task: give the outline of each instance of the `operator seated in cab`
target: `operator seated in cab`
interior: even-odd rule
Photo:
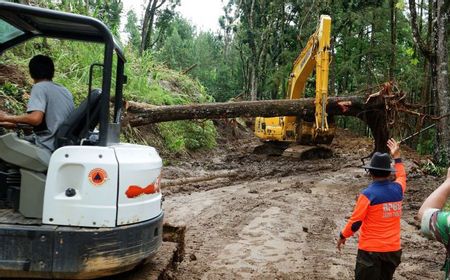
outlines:
[[[55,135],[58,129],[61,125],[74,109],[73,96],[66,88],[52,81],[54,74],[54,63],[50,57],[42,55],[36,55],[29,61],[29,68],[30,76],[34,81],[27,107],[27,113],[22,115],[10,115],[0,110],[0,126],[8,128],[14,128],[19,124],[27,124],[32,126],[35,133],[33,136],[26,139],[39,147],[47,150],[51,152],[55,151]]]

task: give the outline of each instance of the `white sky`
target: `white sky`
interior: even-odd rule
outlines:
[[[214,32],[218,30],[219,28],[218,20],[221,15],[223,15],[222,5],[222,0],[181,0],[180,6],[175,10],[181,13],[181,15],[190,21],[198,28],[198,30],[206,31],[210,30]],[[126,22],[126,14],[130,9],[134,9],[134,10],[140,19],[142,17],[145,9],[145,4],[149,0],[123,0],[123,15],[122,24],[124,25]]]

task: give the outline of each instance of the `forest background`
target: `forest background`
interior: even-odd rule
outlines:
[[[124,33],[127,38],[126,49],[128,82],[124,90],[127,99],[157,105],[188,104],[194,102],[221,102],[233,100],[259,100],[284,98],[288,79],[294,61],[316,28],[321,13],[332,17],[332,34],[329,96],[353,95],[388,81],[395,81],[407,95],[407,101],[416,104],[419,115],[403,114],[392,127],[394,136],[401,139],[433,123],[434,127],[408,141],[409,145],[424,154],[432,154],[436,164],[443,166],[449,164],[450,146],[449,108],[448,44],[450,0],[352,0],[348,1],[328,0],[323,1],[307,0],[223,0],[223,16],[219,18],[220,31],[201,31],[176,11],[180,0],[142,0],[142,10],[129,10],[121,31],[123,0],[21,0],[16,2],[96,17],[106,23],[117,37]],[[0,59],[0,64],[17,66],[25,74],[28,61],[35,54],[44,53],[54,58],[57,69],[55,80],[70,89],[78,101],[86,95],[89,65],[101,59],[104,51],[95,44],[52,40],[37,39],[6,52]],[[163,145],[170,153],[211,148],[215,145],[216,131],[212,121],[178,121],[158,124],[151,129],[163,138],[163,143],[153,143],[139,136],[139,130],[128,128],[123,137],[153,145]],[[0,84],[0,95],[7,96],[7,106],[14,111],[23,111],[23,93],[29,90],[29,86],[9,80]],[[365,135],[370,133],[365,124],[355,118],[339,118],[336,122],[341,126]],[[314,74],[308,80],[306,96],[314,96]]]

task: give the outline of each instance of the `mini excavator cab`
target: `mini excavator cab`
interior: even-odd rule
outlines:
[[[162,244],[162,226],[163,216],[161,192],[159,186],[162,161],[155,148],[119,142],[122,107],[122,89],[126,79],[124,75],[125,58],[122,50],[113,37],[109,29],[95,18],[0,1],[0,54],[10,48],[35,37],[42,37],[93,42],[104,48],[103,62],[91,64],[89,85],[86,98],[57,131],[57,149],[52,153],[23,140],[15,133],[3,133],[0,137],[0,277],[88,279],[114,274],[131,269],[155,253]],[[101,68],[102,76],[101,89],[92,89],[92,74],[95,67]],[[117,64],[113,102],[110,109],[113,57],[117,56]]]
[[[263,141],[292,143],[296,143],[304,145],[330,144],[334,136],[335,130],[334,126],[329,123],[329,119],[326,111],[328,92],[328,77],[330,58],[330,44],[331,18],[326,15],[321,15],[318,28],[308,41],[306,46],[302,51],[295,61],[290,75],[287,95],[286,99],[298,99],[304,97],[306,83],[308,78],[314,70],[316,75],[315,106],[315,117],[309,119],[303,116],[261,117],[257,117],[255,121],[255,135]]]

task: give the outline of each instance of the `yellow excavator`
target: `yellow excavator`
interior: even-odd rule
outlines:
[[[255,121],[255,135],[268,144],[274,144],[285,148],[291,143],[301,144],[287,148],[285,151],[288,155],[301,154],[314,148],[315,145],[322,144],[331,144],[335,133],[335,127],[330,123],[326,112],[328,92],[328,76],[330,60],[330,46],[331,18],[327,15],[321,15],[318,27],[308,40],[307,44],[295,61],[289,80],[286,99],[295,99],[304,98],[307,80],[314,70],[316,75],[315,92],[315,116],[309,119],[296,116],[268,117],[257,117]]]

